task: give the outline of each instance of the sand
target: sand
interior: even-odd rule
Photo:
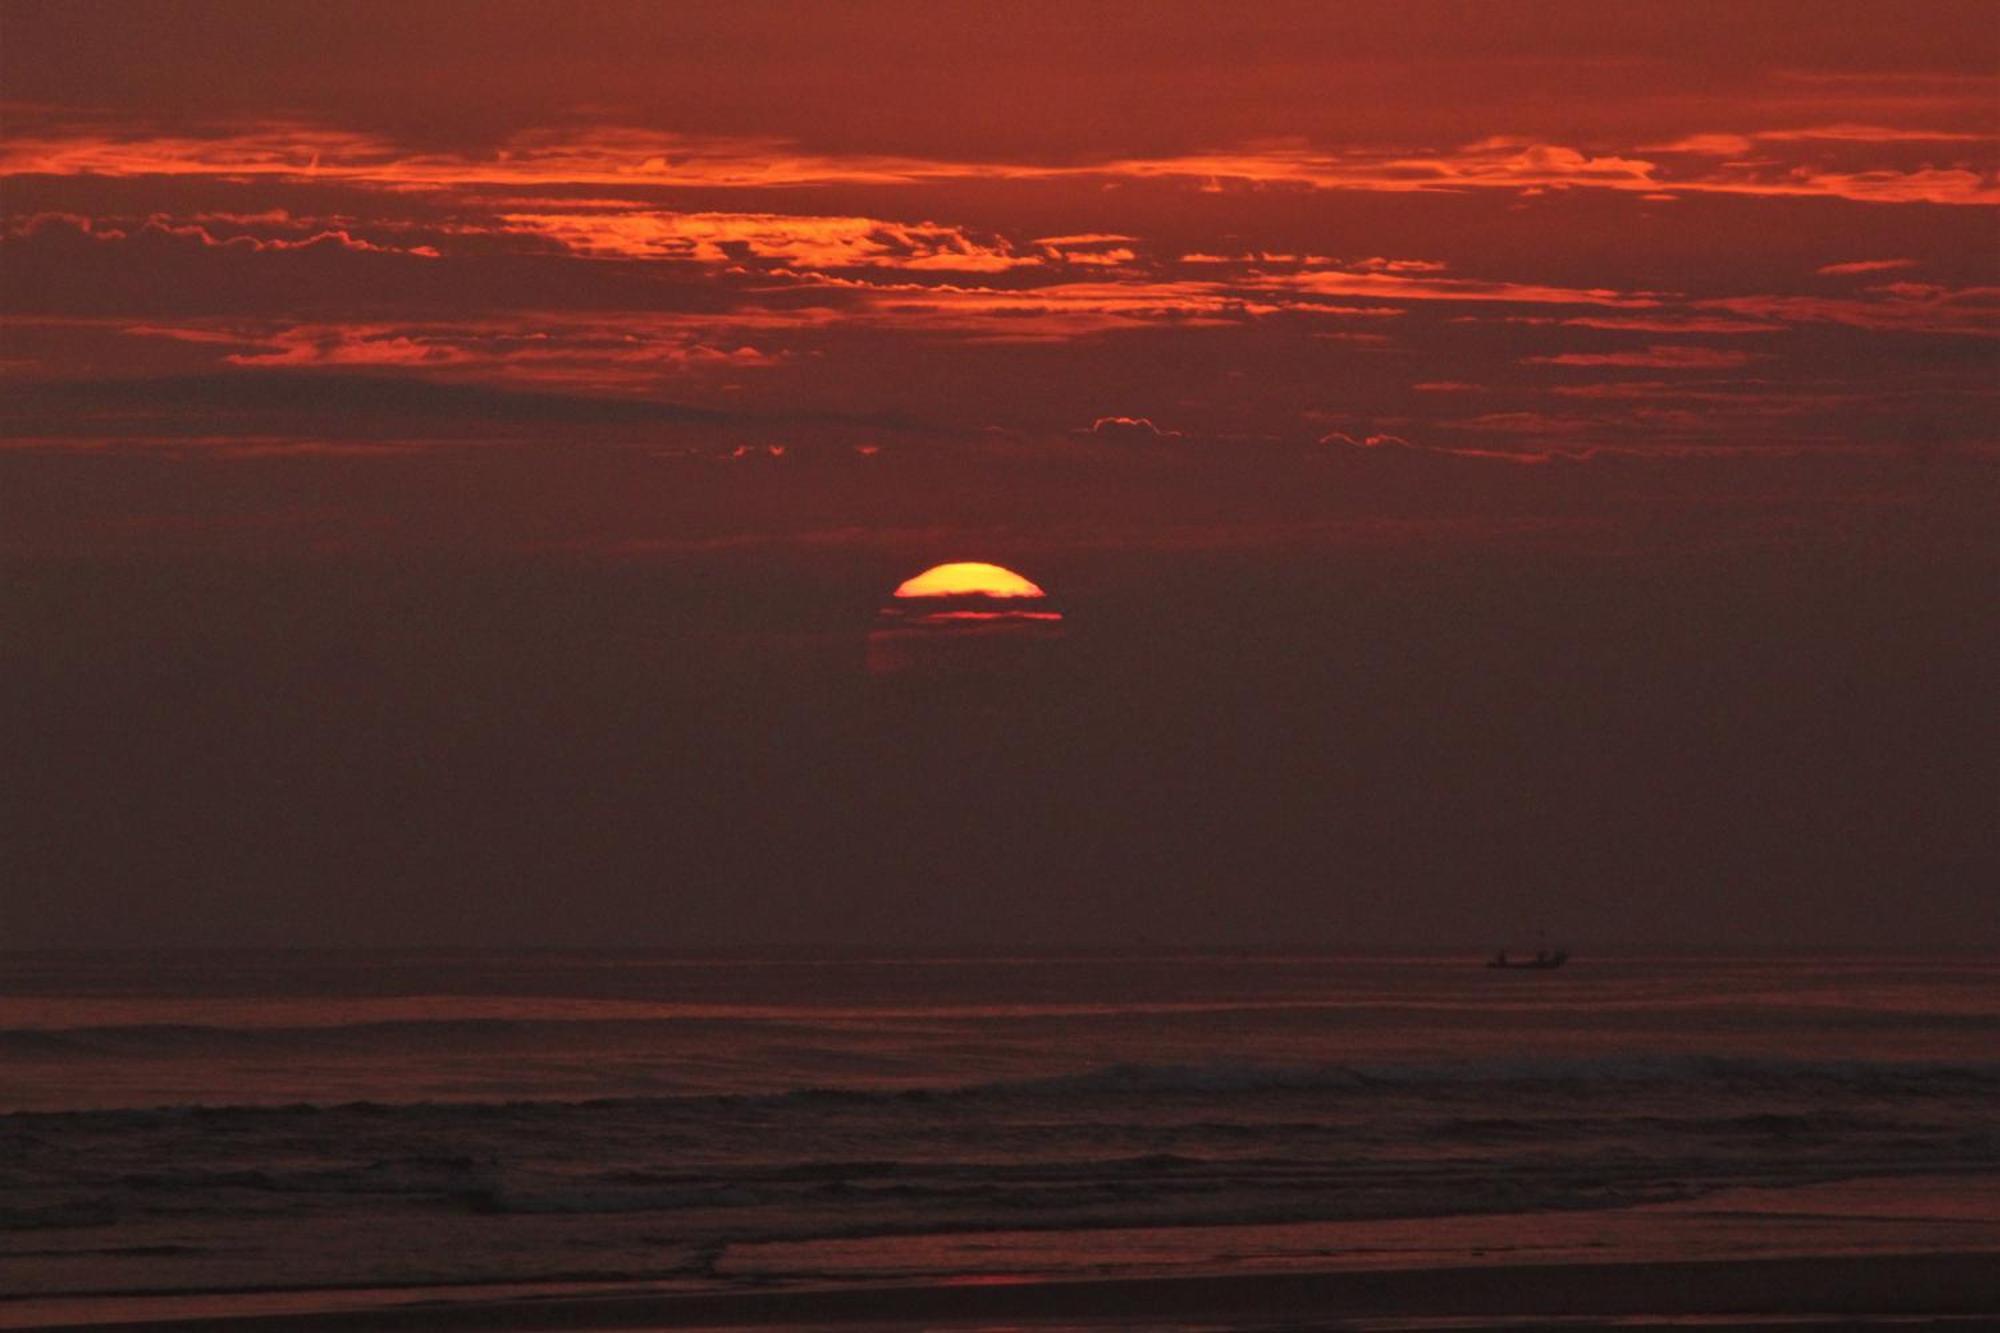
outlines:
[[[175,1333],[403,1333],[410,1330],[567,1330],[836,1327],[886,1329],[990,1327],[996,1319],[1018,1328],[1383,1328],[1402,1320],[1449,1320],[1452,1328],[1501,1327],[1511,1322],[1563,1318],[1567,1327],[1591,1327],[1601,1320],[1626,1328],[1697,1322],[1705,1329],[1754,1326],[1779,1317],[1786,1329],[1864,1327],[1893,1316],[1898,1327],[2000,1327],[2000,1253],[1790,1258],[1630,1264],[1580,1264],[1166,1277],[1070,1281],[991,1281],[882,1287],[687,1294],[588,1295],[242,1316],[204,1315],[98,1326]]]

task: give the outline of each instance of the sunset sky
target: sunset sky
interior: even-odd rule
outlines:
[[[1600,938],[1829,943],[1994,939],[1991,774],[2000,255],[2000,30],[1991,3],[1080,4],[7,3],[0,7],[0,559],[9,762],[29,942],[398,938],[745,941],[1229,939],[1483,940],[1534,913]],[[899,581],[950,560],[1000,561],[1063,600],[1066,636],[929,682],[864,670],[872,617]]]

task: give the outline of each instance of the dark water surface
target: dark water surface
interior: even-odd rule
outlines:
[[[2000,1215],[1982,1201],[2000,1168],[2000,963],[1992,958],[1581,958],[1554,974],[1489,972],[1476,957],[1070,956],[893,959],[681,958],[655,953],[175,953],[0,957],[0,1286],[0,1318],[23,1317],[57,1294],[643,1280],[671,1288],[1025,1273],[1106,1274],[1562,1259],[2000,1249]]]

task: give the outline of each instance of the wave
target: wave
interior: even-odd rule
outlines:
[[[528,1045],[557,1044],[571,1048],[586,1034],[607,1042],[641,1038],[670,1030],[684,1032],[693,1025],[729,1023],[728,1015],[693,1014],[668,1018],[521,1019],[480,1017],[388,1019],[315,1025],[276,1026],[169,1023],[62,1027],[0,1027],[0,1056],[33,1059],[160,1057],[209,1054],[307,1054],[349,1051],[509,1050]]]
[[[981,1085],[965,1091],[1006,1095],[1159,1095],[1279,1092],[1360,1092],[1401,1089],[1476,1088],[1530,1085],[1837,1085],[1844,1088],[1912,1091],[1927,1087],[1948,1093],[2000,1087],[2000,1062],[1894,1061],[1820,1061],[1681,1055],[1421,1063],[1339,1064],[1293,1067],[1230,1063],[1170,1065],[1116,1064],[1073,1074]]]
[[[417,1000],[395,1000],[398,1010],[318,1015],[292,1008],[267,1015],[278,1022],[145,1021],[67,1026],[0,1026],[0,1059],[59,1065],[127,1060],[397,1057],[570,1053],[587,1050],[646,1056],[666,1055],[692,1036],[738,1034],[748,1025],[763,1033],[811,1037],[837,1027],[917,1020],[1212,1019],[1219,1016],[1326,1013],[1401,1015],[1475,1011],[1479,1006],[1348,997],[1334,1000],[1220,1000],[1195,1002],[969,1005],[845,1008],[702,1003],[559,1002],[552,1012],[477,1012],[488,1002],[434,996],[445,1011],[427,1013]],[[1796,1008],[1765,1004],[1761,1014],[1767,1023],[1877,1027],[1921,1022],[1930,1031],[2000,1030],[2000,1015],[1902,1010],[1850,1011],[1827,1006]],[[1220,1064],[1199,1066],[1119,1066],[1113,1077],[1165,1079],[1171,1087],[1205,1078],[1219,1091],[1246,1080],[1240,1068]],[[1247,1080],[1317,1087],[1399,1076],[1359,1065],[1252,1072]],[[1632,1003],[1656,1009],[1667,1002],[1655,997]],[[470,1002],[475,1012],[449,1010]],[[1593,1007],[1622,1007],[1612,1000]]]
[[[1302,1194],[1316,1194],[1315,1211],[1340,1201],[1355,1205],[1382,1186],[1345,1155],[1330,1159],[1291,1155],[1211,1157],[1155,1152],[1139,1156],[929,1160],[877,1163],[801,1162],[775,1166],[732,1164],[685,1170],[556,1171],[491,1159],[458,1164],[394,1160],[323,1169],[280,1166],[129,1173],[98,1183],[107,1192],[93,1207],[168,1211],[177,1216],[273,1214],[285,1204],[243,1201],[250,1196],[316,1196],[310,1207],[345,1206],[383,1196],[401,1196],[397,1207],[430,1206],[476,1214],[607,1214],[765,1210],[875,1214],[875,1228],[886,1218],[938,1213],[1004,1218],[1038,1211],[1135,1207],[1285,1206]],[[1451,1193],[1453,1209],[1467,1204],[1464,1172],[1448,1164],[1438,1171],[1404,1166],[1394,1187],[1399,1194],[1439,1187]],[[1629,1186],[1593,1167],[1544,1171],[1543,1186],[1558,1193]],[[25,1228],[77,1225],[76,1218],[51,1215],[20,1220]]]
[[[1429,1094],[1474,1097],[1490,1092],[1539,1089],[1599,1090],[1684,1088],[1718,1092],[1809,1094],[1817,1090],[1910,1097],[2000,1095],[2000,1062],[1804,1060],[1683,1055],[1286,1066],[1225,1062],[1190,1064],[1121,1063],[1047,1076],[932,1087],[805,1086],[783,1091],[744,1093],[712,1092],[583,1097],[266,1103],[243,1105],[211,1103],[97,1110],[22,1110],[0,1113],[0,1123],[87,1117],[106,1122],[146,1123],[163,1117],[232,1115],[258,1117],[328,1114],[520,1117],[560,1113],[566,1108],[680,1109],[804,1106],[868,1108],[1000,1100],[1060,1103],[1145,1098],[1200,1099],[1299,1094],[1333,1097]]]

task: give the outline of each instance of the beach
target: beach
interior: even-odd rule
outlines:
[[[1565,1327],[1841,1328],[1874,1326],[1966,1327],[2000,1316],[2000,1253],[1668,1263],[1242,1275],[1092,1281],[975,1283],[758,1293],[573,1297],[227,1317],[162,1318],[104,1325],[134,1333],[180,1333],[200,1326],[233,1333],[411,1333],[423,1330],[565,1330],[841,1327],[863,1329],[967,1328],[1352,1329],[1521,1327],[1538,1320],[1560,1320]]]

